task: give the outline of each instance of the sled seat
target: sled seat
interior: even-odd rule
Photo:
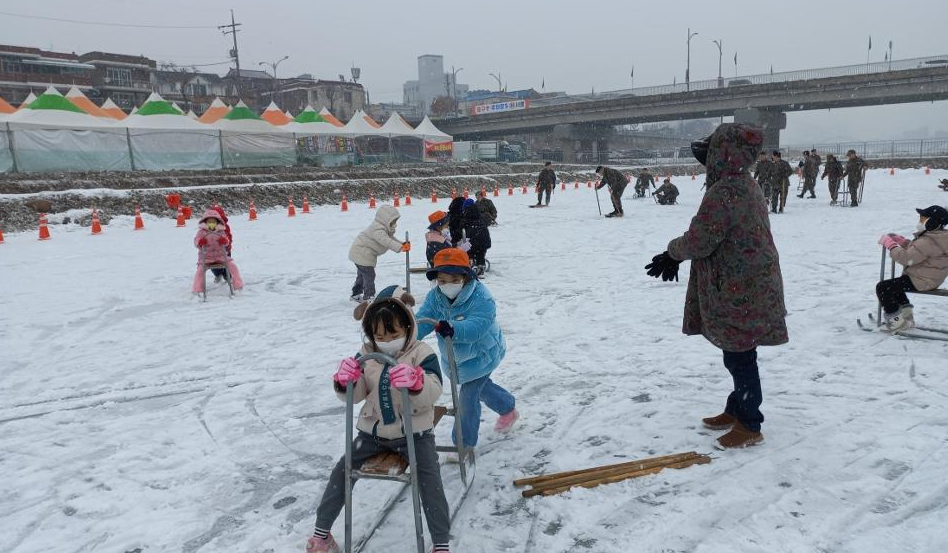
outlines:
[[[395,452],[386,452],[374,456],[367,460],[357,472],[361,476],[365,476],[379,478],[398,478],[402,476],[406,473],[409,464],[407,459]],[[436,427],[441,419],[447,414],[448,410],[445,406],[436,405],[434,408],[434,426]]]
[[[935,290],[923,291],[912,291],[907,293],[910,293],[924,295],[928,295],[944,297],[948,297],[948,289],[933,289]]]

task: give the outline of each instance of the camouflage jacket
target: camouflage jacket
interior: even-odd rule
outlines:
[[[650,186],[654,187],[654,176],[649,173],[641,173],[637,178],[635,187],[637,188],[647,189]]]
[[[757,162],[754,174],[754,179],[761,185],[768,184],[772,182],[774,178],[774,162],[765,159]]]
[[[780,159],[774,163],[773,172],[773,177],[775,182],[780,183],[787,181],[790,176],[794,174],[794,170],[786,160]]]
[[[847,160],[846,167],[842,177],[848,177],[849,182],[860,182],[862,177],[862,171],[866,168],[866,164],[864,160],[858,156],[854,156],[853,158]]]
[[[828,176],[830,181],[836,182],[842,178],[844,170],[841,162],[837,159],[833,159],[827,161],[824,167],[824,170],[821,178]]]

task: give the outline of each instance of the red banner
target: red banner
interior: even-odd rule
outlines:
[[[437,143],[425,141],[425,156],[428,158],[435,158],[440,159],[451,158],[453,154],[453,142],[443,142]]]

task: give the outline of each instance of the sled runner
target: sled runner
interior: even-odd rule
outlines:
[[[345,553],[359,553],[364,549],[376,531],[384,522],[406,490],[411,489],[417,553],[425,553],[425,548],[416,461],[414,435],[410,416],[402,418],[408,453],[408,460],[395,453],[379,454],[365,462],[359,470],[352,469],[354,400],[353,395],[354,385],[350,381],[346,389],[345,513]],[[450,514],[452,523],[473,482],[475,466],[473,449],[464,446],[461,424],[461,406],[458,395],[457,369],[454,357],[453,342],[449,336],[445,340],[451,383],[452,407],[435,406],[435,428],[443,416],[448,415],[454,418],[454,431],[458,445],[435,447],[438,452],[457,453],[463,490],[457,505]],[[360,540],[354,544],[352,537],[352,485],[356,479],[388,480],[401,483],[402,487],[384,506],[379,516]],[[373,360],[394,366],[399,362],[390,356],[380,353],[372,353],[357,359],[362,367],[366,361]],[[402,388],[402,405],[411,406],[407,388]],[[419,323],[438,324],[434,319],[419,319]]]
[[[226,263],[204,263],[205,255],[203,246],[200,251],[201,255],[201,262],[203,267],[202,274],[203,283],[201,289],[202,299],[203,303],[207,301],[207,271],[216,269],[224,271],[224,277],[227,283],[229,291],[229,296],[233,297],[235,294],[233,281],[230,269]]]
[[[942,341],[948,341],[948,329],[942,329],[916,325],[913,329],[896,331],[892,334],[909,338]],[[890,332],[885,329],[882,314],[882,306],[880,302],[875,317],[870,313],[868,318],[872,325],[864,325],[861,320],[857,318],[857,325],[863,330],[869,332],[879,331]],[[927,291],[905,291],[910,294],[944,297],[948,298],[948,289],[935,289]],[[880,281],[885,279],[886,258],[888,254],[888,250],[883,245],[880,270]],[[890,278],[895,278],[896,261],[891,260],[890,267]]]

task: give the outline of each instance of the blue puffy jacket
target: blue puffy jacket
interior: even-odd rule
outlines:
[[[496,308],[494,300],[487,287],[475,279],[471,279],[464,287],[456,299],[452,302],[436,287],[429,291],[424,303],[416,315],[416,319],[428,318],[448,321],[454,329],[453,343],[459,383],[463,384],[490,374],[498,367],[506,352],[506,344],[501,330],[496,321]],[[438,340],[442,367],[444,374],[450,374],[444,339],[439,336]],[[433,324],[418,322],[418,340],[422,339],[434,330]]]

